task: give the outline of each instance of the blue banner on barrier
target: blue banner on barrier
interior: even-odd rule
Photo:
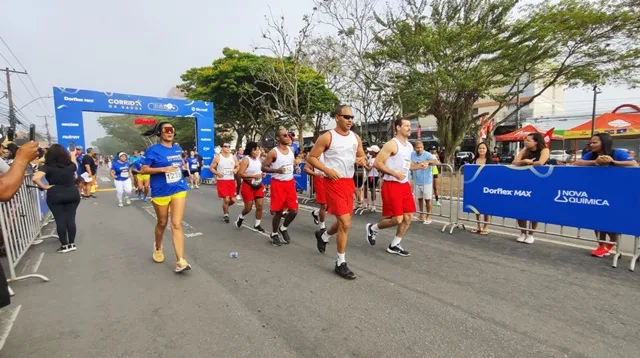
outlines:
[[[304,171],[304,169],[305,163],[301,163],[300,166],[301,170],[301,174],[294,174],[294,179],[296,183],[296,190],[300,190],[304,191],[307,190],[308,186],[308,176]],[[271,181],[271,174],[267,174],[263,179],[263,183],[266,185],[270,185]]]
[[[637,216],[640,211],[640,195],[634,191],[634,184],[640,182],[640,168],[553,166],[519,167],[497,165],[466,165],[464,169],[464,211],[573,227],[640,236],[640,221]]]

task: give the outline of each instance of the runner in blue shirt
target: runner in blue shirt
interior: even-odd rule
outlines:
[[[175,136],[175,129],[171,123],[163,121],[159,123],[152,129],[142,134],[148,136],[157,135],[160,139],[160,143],[153,145],[146,150],[145,155],[141,160],[141,173],[151,175],[150,183],[152,194],[152,201],[157,218],[155,230],[155,240],[153,257],[154,261],[159,263],[164,261],[162,241],[170,210],[171,214],[172,238],[177,261],[175,271],[179,273],[192,269],[184,258],[184,234],[182,228],[182,224],[188,187],[186,180],[182,177],[182,148],[177,145],[172,144]]]
[[[190,187],[191,189],[195,188],[199,188],[198,184],[200,171],[199,168],[199,162],[198,158],[195,153],[195,151],[191,150],[190,155],[187,159],[187,165],[189,170],[190,176]]]
[[[119,207],[123,207],[123,198],[126,205],[130,205],[131,202],[129,197],[132,191],[132,187],[130,179],[131,167],[128,161],[127,154],[121,151],[118,155],[118,160],[113,161],[110,172],[112,179],[114,179],[114,184],[116,191]]]

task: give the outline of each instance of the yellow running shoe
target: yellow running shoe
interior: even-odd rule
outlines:
[[[159,249],[156,249],[156,246],[154,241],[154,250],[153,257],[154,261],[158,263],[162,263],[164,260],[164,256],[162,251],[163,249],[162,245]]]
[[[184,258],[182,258],[177,262],[175,272],[177,273],[181,273],[185,271],[187,271],[191,269],[191,267]]]

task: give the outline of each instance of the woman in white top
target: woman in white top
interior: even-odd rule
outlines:
[[[251,212],[254,202],[256,207],[254,230],[262,233],[266,231],[260,226],[263,211],[264,187],[262,180],[265,175],[262,171],[262,164],[260,156],[261,150],[256,142],[248,142],[244,151],[245,156],[240,162],[238,171],[238,175],[241,179],[241,187],[240,191],[244,205],[243,209],[236,221],[236,225],[238,228],[242,227],[244,217]]]
[[[379,146],[374,145],[366,149],[369,154],[369,156],[367,163],[365,167],[368,173],[368,177],[366,182],[366,186],[364,194],[365,207],[374,212],[376,211],[375,203],[376,199],[376,191],[378,186],[379,180],[379,172],[373,165],[376,157],[380,150]],[[369,191],[371,195],[371,201],[372,202],[368,203],[368,191]]]

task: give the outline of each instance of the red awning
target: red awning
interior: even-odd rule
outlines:
[[[509,133],[497,136],[496,137],[496,142],[516,142],[523,141],[529,134],[537,132],[543,135],[546,133],[538,129],[532,125],[528,125]],[[563,136],[553,135],[552,140],[563,140]]]

